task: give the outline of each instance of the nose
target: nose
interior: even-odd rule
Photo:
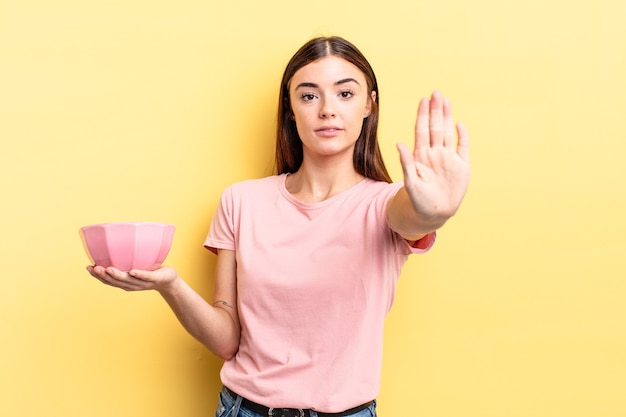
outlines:
[[[320,117],[324,119],[325,118],[332,118],[336,115],[334,107],[332,100],[324,99],[321,104],[320,113]]]

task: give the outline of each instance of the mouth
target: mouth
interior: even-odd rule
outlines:
[[[334,126],[325,126],[315,130],[315,132],[321,135],[326,136],[332,136],[338,134],[342,129],[338,127]]]

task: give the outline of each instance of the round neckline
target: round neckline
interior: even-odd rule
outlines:
[[[317,209],[322,208],[332,203],[339,198],[353,193],[360,188],[365,185],[370,178],[366,177],[350,187],[324,200],[317,202],[303,202],[297,198],[287,190],[286,183],[287,177],[291,174],[287,173],[282,173],[279,185],[280,190],[284,197],[294,204],[304,209]]]

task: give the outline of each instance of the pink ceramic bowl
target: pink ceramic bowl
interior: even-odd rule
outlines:
[[[80,235],[87,253],[93,264],[105,267],[112,266],[123,271],[128,271],[132,269],[149,270],[158,269],[168,254],[171,246],[175,229],[174,225],[150,222],[123,222],[121,223],[108,223],[85,226],[80,229]]]

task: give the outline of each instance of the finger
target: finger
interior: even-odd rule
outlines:
[[[402,143],[398,143],[397,146],[400,156],[400,160],[404,176],[404,180],[405,184],[410,183],[417,181],[418,177],[414,158],[408,147]]]
[[[458,155],[465,161],[469,161],[469,135],[467,129],[463,123],[459,122],[457,126],[458,141],[457,150]]]
[[[87,269],[91,275],[102,283],[106,285],[121,288],[120,282],[107,273],[106,268],[97,265],[95,266],[88,266]]]
[[[426,147],[430,146],[429,121],[429,98],[423,98],[419,103],[416,121],[415,132],[415,152],[422,147]]]
[[[87,271],[94,277],[100,279],[107,275],[104,267],[96,265],[90,265],[86,267]]]
[[[438,91],[434,91],[431,97],[429,110],[430,112],[429,122],[430,142],[430,146],[435,146],[442,145],[444,140],[444,127],[443,104],[443,100],[441,95]]]
[[[443,118],[444,128],[443,141],[443,145],[447,147],[453,147],[455,143],[455,130],[450,101],[446,97],[443,100]]]
[[[112,267],[106,269],[108,276],[119,283],[124,285],[129,286],[135,289],[142,289],[147,281],[145,281],[132,275],[128,272],[122,271]]]
[[[106,276],[106,273],[104,272],[104,268],[90,265],[90,266],[85,267],[91,276],[106,284],[108,284],[105,279],[104,276]]]
[[[122,271],[113,267],[109,267],[105,269],[106,273],[105,279],[110,285],[129,291],[143,290],[147,287],[145,282],[130,275],[128,272]]]
[[[120,270],[114,267],[109,267],[105,268],[106,275],[107,274],[112,277],[119,280],[120,279],[122,280],[127,278],[128,277],[128,273]]]
[[[126,291],[136,291],[145,289],[145,284],[139,280],[134,279],[126,273],[113,268],[105,268],[97,265],[95,266],[88,266],[86,269],[91,275],[105,285],[122,289]]]
[[[129,270],[129,275],[134,278],[143,281],[150,282],[154,281],[154,271],[140,270],[131,270],[130,272]]]

